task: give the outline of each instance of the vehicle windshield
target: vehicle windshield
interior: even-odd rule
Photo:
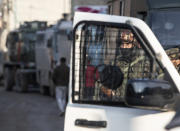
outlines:
[[[22,47],[21,53],[21,57],[22,61],[27,62],[25,61],[29,61],[34,62],[35,57],[34,54],[34,50],[35,46],[36,36],[34,32],[30,33],[24,33],[20,34],[22,35],[22,40],[24,44],[20,45],[22,46],[21,49]]]
[[[27,61],[34,62],[35,60],[34,51],[35,45],[36,35],[32,33],[21,32],[17,33],[18,32],[13,32],[9,34],[7,40],[7,44],[9,55],[10,58],[8,58],[12,61],[14,61],[29,62]]]
[[[180,45],[180,23],[179,25],[180,17],[180,10],[154,10],[149,13],[149,23],[152,30],[155,34],[164,48],[169,48],[173,47],[178,46]]]

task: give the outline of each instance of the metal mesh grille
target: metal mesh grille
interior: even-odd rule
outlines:
[[[137,39],[131,30],[125,27],[112,26],[105,24],[88,24],[80,24],[75,32],[76,38],[75,37],[74,54],[74,90],[74,100],[77,101],[110,102],[120,102],[124,101],[125,88],[128,80],[137,79],[163,79],[164,74],[158,65],[144,50],[141,45],[143,45]]]

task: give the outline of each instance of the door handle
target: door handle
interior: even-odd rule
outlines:
[[[78,126],[90,128],[106,128],[107,126],[107,121],[91,121],[84,119],[76,119],[75,122],[75,126]]]

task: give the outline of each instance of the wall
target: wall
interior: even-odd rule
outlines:
[[[23,23],[23,21],[30,21],[37,20],[48,21],[49,23],[53,23],[57,21],[57,20],[61,18],[63,13],[70,13],[70,0],[14,0],[13,5],[13,15],[11,18],[12,22],[11,22],[12,24],[15,23],[15,27],[18,27],[20,23]]]
[[[132,0],[131,3],[131,16],[133,17],[137,17],[137,13],[139,12],[143,12],[147,11],[148,7],[147,6],[146,0]]]
[[[147,7],[146,0],[109,0],[109,2],[107,2],[108,5],[112,7],[112,12],[109,13],[115,15],[121,15],[119,14],[120,12],[120,1],[124,2],[123,15],[126,16],[136,17],[138,12],[146,11],[147,9]]]
[[[123,4],[123,11],[122,9],[123,13],[122,15],[125,16],[130,16],[130,12],[131,0],[110,0],[108,3],[108,4],[110,7],[108,8],[112,8],[110,14],[117,15],[121,15],[120,12],[120,2],[123,2],[124,6]]]

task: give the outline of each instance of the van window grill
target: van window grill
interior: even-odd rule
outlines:
[[[163,71],[157,63],[150,56],[142,47],[142,43],[138,41],[134,34],[128,26],[123,25],[121,26],[113,24],[99,23],[83,23],[78,26],[75,32],[75,39],[73,57],[74,55],[73,86],[73,100],[77,102],[115,102],[119,103],[124,101],[125,90],[128,80],[139,79],[158,80],[156,79],[162,80],[164,79],[164,75]]]

